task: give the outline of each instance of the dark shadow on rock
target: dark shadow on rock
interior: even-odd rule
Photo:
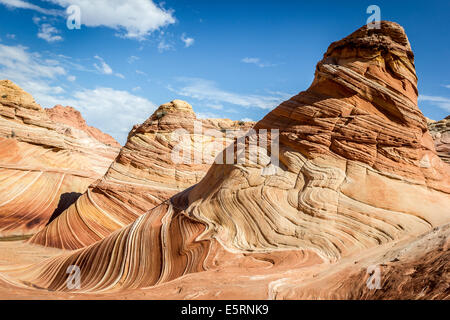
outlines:
[[[48,225],[49,224],[55,219],[71,205],[76,202],[78,198],[83,194],[75,192],[71,192],[69,193],[65,193],[61,194],[59,202],[57,207],[50,218],[47,224]]]

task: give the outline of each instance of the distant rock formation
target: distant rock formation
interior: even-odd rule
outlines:
[[[446,163],[450,164],[450,116],[448,116],[444,119],[439,121],[435,121],[428,123],[428,127],[434,141],[437,153]]]
[[[191,159],[190,163],[174,163],[171,158],[174,147],[183,141],[170,138],[176,130],[185,130],[184,140],[201,152],[203,146],[215,139],[220,146],[219,152],[228,145],[225,135],[218,140],[213,136],[208,136],[208,130],[213,129],[220,132],[224,130],[239,131],[246,131],[255,123],[235,121],[224,119],[197,119],[192,107],[186,102],[179,100],[175,100],[169,103],[161,105],[147,121],[140,125],[136,125],[130,133],[126,144],[101,181],[92,185],[78,201],[40,232],[30,239],[30,243],[66,249],[77,249],[91,244],[107,236],[112,232],[133,222],[141,215],[181,191],[199,182],[211,165],[209,162],[194,163],[194,149],[190,155]],[[202,126],[202,131],[206,134],[194,134],[195,121]],[[198,144],[193,143],[198,139]]]
[[[103,144],[77,128],[52,121],[47,114],[34,100],[34,98],[9,80],[1,80],[0,86],[0,237],[16,237],[32,235],[45,226],[56,209],[64,194],[77,193],[83,193],[94,180],[101,178],[117,154],[120,149]]]
[[[121,146],[114,138],[107,134],[94,127],[87,125],[85,120],[82,116],[80,112],[74,108],[69,106],[64,107],[60,105],[57,105],[52,108],[45,109],[46,113],[52,121],[70,126],[78,129],[83,131],[100,142],[107,145],[115,147],[120,148]]]
[[[140,216],[132,223],[88,247],[50,259],[30,267],[8,272],[9,276],[23,283],[50,290],[69,291],[66,272],[69,266],[76,265],[82,272],[80,292],[123,294],[143,293],[158,285],[153,294],[166,297],[201,298],[243,298],[258,294],[270,299],[305,297],[370,297],[365,282],[368,269],[357,266],[360,258],[376,255],[364,261],[363,267],[384,260],[383,253],[388,252],[393,258],[406,259],[397,269],[392,268],[384,279],[394,298],[402,294],[402,283],[394,272],[415,273],[410,269],[423,264],[415,258],[425,258],[442,268],[448,256],[437,252],[449,230],[441,227],[450,222],[450,167],[438,157],[424,117],[417,106],[418,92],[413,53],[403,28],[395,23],[382,21],[378,30],[362,27],[347,37],[330,45],[316,69],[315,78],[309,89],[282,103],[253,127],[257,130],[279,129],[279,148],[258,146],[269,153],[255,160],[250,152],[245,152],[245,162],[232,164],[213,164],[201,181]],[[443,228],[437,237],[431,234],[432,252],[422,250],[427,242],[413,241],[434,228]],[[442,281],[436,285],[436,293],[424,288],[423,295],[440,297],[445,294],[446,283]],[[422,283],[434,275],[409,278]],[[399,250],[396,255],[389,250],[390,244]],[[279,167],[270,159],[278,155]],[[408,290],[417,290],[418,286],[407,284]],[[144,159],[141,171],[150,165]],[[248,136],[245,142],[249,147],[252,137]],[[152,134],[144,124],[144,134]],[[441,273],[433,267],[425,270]],[[237,141],[226,149],[236,148]],[[352,282],[343,276],[350,273]],[[130,136],[133,141],[137,128]],[[149,140],[138,135],[143,142]]]

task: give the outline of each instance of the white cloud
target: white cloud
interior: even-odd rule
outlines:
[[[219,115],[215,113],[207,112],[196,112],[196,117],[199,119],[215,119],[224,118]]]
[[[76,80],[76,77],[72,75],[70,76],[68,76],[67,79],[68,81],[73,82]]]
[[[290,94],[284,93],[275,93],[269,96],[257,95],[251,94],[245,95],[231,92],[220,89],[216,86],[215,82],[199,78],[190,78],[180,77],[182,78],[177,78],[178,82],[182,83],[185,85],[178,88],[168,87],[168,89],[180,95],[190,97],[198,100],[205,101],[213,104],[228,103],[235,105],[246,107],[256,107],[264,109],[272,109],[291,96]]]
[[[161,53],[165,51],[172,50],[173,50],[173,46],[165,41],[166,40],[161,40],[158,45],[158,47],[157,47],[159,52]]]
[[[40,54],[29,52],[26,47],[18,46],[8,46],[0,44],[0,79],[10,79],[35,97],[37,103],[44,107],[52,107],[57,104],[70,105],[78,109],[83,114],[89,125],[95,126],[101,130],[110,134],[122,143],[126,142],[126,137],[134,124],[143,122],[152,114],[156,107],[151,101],[124,91],[104,87],[93,89],[82,88],[76,92],[70,93],[60,85],[62,79],[75,80],[74,76],[68,75],[66,70],[61,65],[59,61],[52,59],[42,59]],[[109,117],[112,113],[115,117]]]
[[[97,63],[94,63],[94,66],[100,73],[109,75],[114,73],[113,72],[112,68],[99,56],[97,55],[93,57],[98,60],[99,60],[100,64],[101,65],[97,65]]]
[[[119,31],[119,35],[129,38],[143,39],[152,32],[175,22],[172,10],[167,10],[157,5],[151,0],[129,0],[125,1],[117,0],[48,0],[65,8],[71,5],[76,5],[80,7],[82,16],[81,19],[83,25],[91,27],[105,26]]]
[[[37,36],[42,39],[50,43],[63,40],[62,36],[56,35],[60,32],[56,28],[49,24],[45,23],[41,25]]]
[[[62,7],[60,10],[50,9],[46,9],[26,1],[18,0],[0,0],[0,3],[12,8],[29,9],[48,15],[62,16],[66,16],[65,9],[71,5],[76,5],[80,7],[81,11],[81,19],[82,25],[89,27],[97,27],[102,26],[111,28],[117,30],[120,36],[142,40],[152,32],[176,22],[175,18],[172,10],[167,10],[157,5],[151,0],[94,0],[45,0]]]
[[[248,57],[244,58],[240,61],[242,62],[252,64],[256,64],[260,63],[260,59],[258,58],[251,58]]]
[[[187,36],[183,33],[181,37],[181,40],[184,42],[185,46],[185,47],[189,47],[193,45],[195,41],[195,39],[190,37],[185,37]]]
[[[0,0],[0,4],[3,4],[10,8],[27,9],[33,10],[39,12],[43,14],[52,15],[63,15],[63,12],[60,10],[49,10],[38,6],[33,4],[26,1],[18,0]]]
[[[437,96],[419,95],[418,101],[425,101],[430,102],[430,104],[434,105],[442,109],[450,112],[450,98],[443,97]]]
[[[16,39],[16,35],[14,34],[7,34],[6,37],[10,39],[14,39],[12,40]]]
[[[450,89],[450,85],[445,85],[443,86]]]
[[[260,59],[261,58],[254,58],[246,57],[242,59],[241,62],[249,64],[254,64],[261,68],[267,67],[271,67],[276,65],[274,64],[266,63],[262,63]]]
[[[252,122],[255,121],[250,118],[242,118],[241,121],[248,122]]]
[[[57,76],[66,74],[66,71],[63,67],[59,66],[57,61],[51,60],[42,60],[39,54],[28,52],[26,47],[20,46],[8,46],[0,44],[0,73],[2,76],[12,80],[12,78],[29,79],[43,79],[41,78],[53,79]]]
[[[223,105],[217,104],[207,104],[206,106],[209,108],[216,110],[221,110],[223,109]]]
[[[133,55],[131,56],[127,59],[127,61],[130,65],[131,64],[140,59],[139,57]]]
[[[141,123],[147,119],[152,114],[156,108],[155,104],[145,98],[134,95],[126,91],[116,90],[111,88],[101,87],[93,90],[85,89],[74,93],[71,98],[62,100],[59,103],[72,106],[79,110],[86,119],[88,119],[90,125],[94,126],[105,132],[109,133],[123,144],[126,142],[127,135],[132,128],[134,124]],[[115,115],[112,117],[107,115]]]

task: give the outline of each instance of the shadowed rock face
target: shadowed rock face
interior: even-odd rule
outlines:
[[[429,122],[428,127],[431,134],[435,143],[437,153],[446,163],[450,164],[450,116],[447,116],[444,120]]]
[[[228,283],[236,283],[227,296],[239,297],[260,278],[269,298],[322,297],[338,291],[341,278],[330,278],[338,281],[317,281],[326,292],[302,291],[305,282],[314,284],[315,272],[305,268],[294,272],[297,282],[287,274],[283,280],[266,275],[262,278],[238,277],[254,266],[253,273],[269,269],[254,260],[245,260],[251,255],[259,255],[259,260],[276,262],[284,254],[285,270],[314,265],[319,270],[342,266],[340,262],[385,247],[396,241],[410,239],[450,222],[450,167],[437,156],[425,119],[417,105],[417,80],[411,48],[403,28],[393,22],[381,22],[381,29],[369,30],[364,26],[349,36],[331,45],[317,66],[315,78],[309,89],[284,102],[255,125],[255,129],[280,129],[279,167],[274,169],[268,157],[261,157],[256,161],[246,152],[246,163],[230,165],[214,164],[199,183],[140,216],[134,223],[83,249],[53,258],[33,267],[16,271],[9,274],[38,287],[66,292],[67,266],[78,265],[82,271],[81,290],[85,292],[101,292],[141,288],[164,283],[184,275],[201,271],[202,285],[195,287],[207,296],[213,297],[206,284],[215,285],[216,292],[227,289]],[[195,286],[201,275],[191,278],[190,286]],[[225,264],[224,272],[210,272]],[[360,290],[357,295],[364,296],[365,290]],[[438,254],[429,259],[442,259]],[[361,285],[345,282],[350,287]],[[363,278],[357,271],[353,276]]]
[[[76,192],[82,193],[96,179],[102,177],[119,150],[104,144],[92,138],[82,131],[70,126],[52,121],[32,97],[10,81],[4,79],[0,84],[0,237],[8,237],[34,234],[46,225],[50,217],[57,207],[61,195],[65,193]]]
[[[136,125],[130,133],[126,144],[101,181],[91,185],[85,194],[81,196],[75,204],[67,209],[64,213],[43,230],[30,239],[30,243],[66,249],[77,249],[91,244],[107,236],[112,232],[133,222],[141,215],[181,191],[199,182],[211,165],[207,163],[194,163],[195,149],[191,151],[191,163],[174,163],[172,159],[172,150],[182,142],[199,150],[214,139],[221,146],[219,152],[228,144],[226,136],[218,139],[208,135],[208,130],[215,129],[219,134],[221,130],[247,131],[254,123],[245,123],[223,119],[198,120],[189,103],[180,100],[176,100],[159,107],[150,118],[140,125]],[[177,130],[184,130],[183,139],[175,139],[171,136]],[[202,126],[201,134],[194,134],[195,121]]]

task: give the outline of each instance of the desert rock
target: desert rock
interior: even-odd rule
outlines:
[[[213,164],[201,181],[140,216],[132,223],[88,247],[52,258],[31,266],[5,272],[9,283],[27,283],[37,287],[63,292],[69,291],[66,285],[66,269],[73,264],[82,269],[81,293],[127,295],[150,292],[148,296],[192,299],[197,298],[307,298],[347,296],[369,297],[371,293],[364,289],[367,265],[385,262],[382,254],[404,261],[396,267],[389,264],[387,283],[393,298],[402,294],[402,289],[396,289],[396,270],[406,274],[409,268],[421,267],[417,257],[435,261],[438,267],[445,265],[447,255],[439,253],[439,247],[445,244],[441,237],[448,237],[448,224],[450,220],[450,167],[438,157],[425,119],[417,105],[417,82],[412,51],[403,27],[391,22],[381,22],[381,28],[370,30],[364,26],[345,38],[330,45],[322,60],[318,63],[314,80],[310,88],[281,104],[255,125],[253,130],[269,130],[273,141],[272,129],[279,130],[279,145],[257,145],[256,150],[260,154],[255,161],[251,140],[257,138],[251,129],[245,141],[247,147],[244,163]],[[435,294],[445,298],[445,283],[440,281]],[[418,255],[423,243],[433,244],[422,256]],[[226,149],[237,149],[237,141]],[[353,281],[342,281],[350,273]]]
[[[242,122],[223,119],[197,119],[192,107],[185,101],[175,100],[169,103],[161,105],[147,121],[140,125],[136,125],[130,133],[126,144],[102,180],[89,187],[76,203],[69,208],[43,230],[30,239],[30,243],[66,249],[77,249],[91,244],[107,236],[112,232],[126,226],[134,221],[141,215],[181,191],[199,182],[211,165],[203,161],[195,163],[195,150],[203,151],[202,146],[210,144],[214,138],[220,152],[227,144],[227,137],[222,135],[222,130],[241,131],[245,132],[254,124],[250,122]],[[189,161],[174,163],[172,152],[175,146],[180,147],[183,143],[192,148]],[[212,129],[222,136],[217,139],[207,133]],[[182,130],[179,139],[173,138],[175,130]],[[198,133],[194,132],[196,125],[203,129]]]
[[[439,121],[434,121],[428,124],[429,130],[434,140],[437,153],[445,162],[450,164],[450,116],[448,116],[444,119]]]
[[[0,84],[0,178],[2,182],[0,186],[0,237],[28,236],[35,233],[45,226],[54,213],[62,207],[66,206],[67,202],[74,201],[75,197],[85,191],[94,180],[101,178],[117,154],[119,149],[103,144],[75,127],[53,122],[31,96],[9,80],[2,80]]]
[[[46,113],[52,121],[70,126],[76,128],[85,132],[92,137],[102,143],[108,145],[118,148],[120,148],[120,145],[114,138],[107,134],[94,127],[87,125],[85,120],[79,111],[72,107],[68,106],[65,107],[60,105],[57,105],[52,108],[45,109]]]

